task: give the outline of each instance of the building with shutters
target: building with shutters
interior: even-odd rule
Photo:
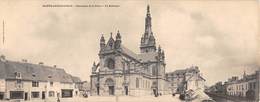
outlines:
[[[37,100],[46,100],[44,101],[52,100],[56,100],[59,98],[68,98],[77,97],[78,95],[78,88],[77,88],[75,83],[79,81],[80,79],[69,74],[64,71],[66,70],[58,68],[55,66],[52,67],[43,65],[43,63],[35,64],[28,63],[27,60],[22,60],[22,62],[18,62],[14,61],[6,60],[4,56],[1,56],[0,61],[0,100],[6,100],[4,99],[13,100],[24,100],[24,101],[28,100],[32,101]]]
[[[243,77],[240,79],[237,77],[233,77],[229,79],[228,80],[225,84],[226,90],[226,95],[230,96],[241,97],[246,98],[250,100],[255,100],[259,101],[260,93],[260,72],[258,69],[255,73],[247,75],[244,71],[244,73]]]

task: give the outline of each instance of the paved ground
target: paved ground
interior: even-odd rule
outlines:
[[[118,97],[103,97],[105,98],[101,97],[103,98],[97,97],[91,97],[87,99],[87,102],[181,102],[178,98],[178,96],[173,97],[169,95],[164,95],[162,96],[157,97],[149,96],[135,97],[127,96],[123,96],[116,98]]]
[[[73,98],[61,99],[60,102],[183,102],[178,99],[178,96],[173,97],[170,95],[164,95],[162,96],[157,97],[149,96],[136,97],[132,96],[118,96],[120,97],[112,96],[101,96],[103,97],[97,96],[91,96],[87,98],[77,97],[79,98]],[[47,100],[43,101],[45,100],[25,101],[26,102],[57,102],[57,100],[55,99],[51,100]],[[19,101],[5,101],[8,102],[21,102]]]
[[[170,95],[163,95],[158,97],[148,96],[117,96],[91,96],[87,98],[80,97],[70,98],[64,98],[60,99],[60,102],[186,102],[179,99],[179,95],[174,96],[174,97]],[[40,100],[21,101],[5,101],[8,102],[57,102],[57,99],[55,98],[53,99],[48,99],[44,100],[38,99]],[[200,102],[204,99],[208,99],[209,98],[206,94],[197,92],[199,94],[200,94],[198,98],[196,99],[191,102]]]

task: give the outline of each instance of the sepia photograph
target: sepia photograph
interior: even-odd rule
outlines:
[[[1,0],[0,19],[0,102],[260,102],[260,0]]]

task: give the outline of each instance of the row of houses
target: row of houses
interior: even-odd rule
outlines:
[[[73,76],[65,72],[65,70],[60,68],[57,68],[57,66],[49,67],[51,66],[45,66],[42,62],[38,64],[32,64],[27,62],[27,60],[23,60],[20,62],[7,60],[6,61],[5,56],[1,56],[0,59],[0,100],[34,100],[51,100],[61,98],[71,98],[79,96],[79,85],[81,81],[78,77]]]
[[[222,83],[223,82],[218,82],[214,85],[210,87],[207,91],[228,96],[238,97],[247,99],[252,100],[259,100],[260,95],[260,91],[259,87],[260,83],[260,71],[258,70],[253,73],[248,75],[244,72],[243,77],[239,79],[239,77],[238,76],[234,76],[228,79],[226,82]]]

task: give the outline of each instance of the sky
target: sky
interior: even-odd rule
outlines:
[[[5,22],[5,42],[0,45],[0,53],[6,56],[8,60],[20,61],[25,58],[31,63],[45,62],[44,64],[50,66],[57,65],[57,67],[65,69],[68,73],[79,77],[83,80],[88,80],[91,73],[91,68],[94,61],[98,62],[99,40],[102,33],[107,41],[110,36],[110,32],[116,33],[118,29],[122,37],[122,43],[134,52],[139,53],[139,46],[142,34],[144,33],[144,23],[146,12],[146,5],[150,5],[152,20],[152,29],[158,46],[160,44],[166,55],[166,71],[168,72],[180,69],[184,69],[194,65],[198,66],[209,86],[219,81],[225,81],[230,77],[236,75],[241,77],[244,71],[249,74],[252,73],[259,68],[259,50],[258,52],[259,42],[259,4],[256,0],[224,1],[215,1],[187,0],[181,1],[177,0],[173,1],[145,0],[144,1],[130,0],[123,2],[119,0],[110,1],[100,0],[101,1],[91,0],[87,1],[83,0],[55,0],[51,1],[45,0],[41,1],[31,0],[22,1],[14,0],[3,0],[0,4],[0,20]],[[47,4],[72,5],[87,5],[91,4],[102,5],[119,5],[119,7],[42,7]],[[1,22],[1,37],[3,30]],[[1,43],[3,38],[0,37]]]

